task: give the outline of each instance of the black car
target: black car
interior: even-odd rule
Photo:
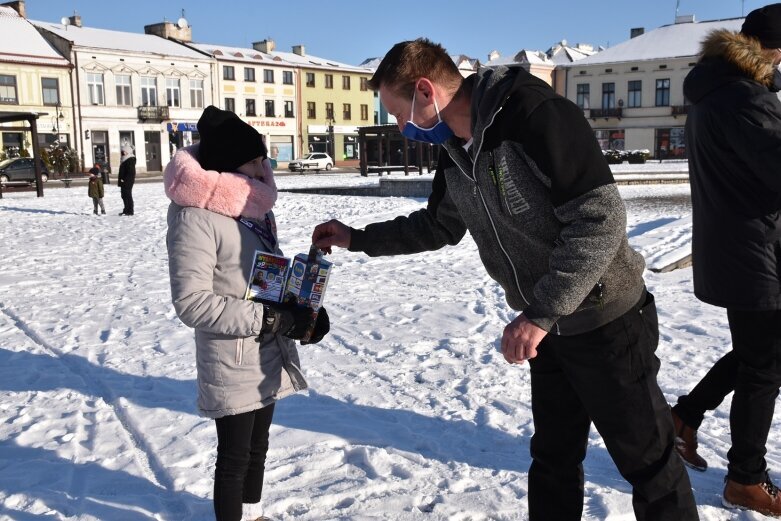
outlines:
[[[18,158],[7,159],[0,162],[0,183],[17,182],[35,182],[35,172],[33,158],[18,157]],[[42,161],[40,164],[42,182],[47,182],[49,174]]]

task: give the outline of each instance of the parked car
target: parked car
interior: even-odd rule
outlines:
[[[302,157],[288,163],[288,167],[290,171],[296,171],[313,170],[317,171],[324,170],[331,170],[334,163],[329,154],[325,153],[310,153]]]
[[[0,183],[17,182],[17,181],[26,182],[35,182],[35,172],[33,158],[18,157],[18,158],[7,159],[0,162]],[[48,181],[49,173],[41,160],[40,165],[42,182]]]

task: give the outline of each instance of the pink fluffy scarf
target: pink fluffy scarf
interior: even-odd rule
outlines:
[[[164,174],[165,192],[169,199],[178,205],[202,208],[224,215],[235,218],[240,216],[256,220],[261,219],[273,206],[277,198],[277,191],[272,170],[267,160],[263,163],[265,174],[262,179],[254,179],[238,173],[222,173],[212,170],[204,170],[197,161],[198,144],[178,150],[165,169]]]

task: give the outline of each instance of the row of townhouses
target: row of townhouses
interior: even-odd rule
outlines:
[[[380,59],[373,58],[355,66],[306,54],[303,44],[294,46],[291,52],[280,52],[270,38],[243,48],[193,42],[191,29],[185,20],[147,25],[142,34],[85,27],[78,15],[67,17],[56,23],[26,19],[23,0],[0,5],[0,101],[5,112],[24,111],[39,113],[39,144],[46,146],[55,141],[76,148],[86,169],[96,162],[117,165],[122,144],[135,147],[140,171],[160,171],[177,148],[198,141],[196,122],[203,108],[210,104],[235,112],[263,135],[272,157],[282,164],[306,152],[330,152],[338,165],[358,164],[358,128],[394,122],[366,85]],[[523,50],[506,57],[493,50],[484,62],[462,55],[451,57],[465,77],[481,66],[521,65],[582,108],[604,150],[648,149],[655,158],[686,158],[684,134],[687,106],[682,90],[683,79],[696,62],[700,43],[709,31],[721,28],[740,30],[743,18],[698,22],[691,16],[682,16],[673,23],[647,32],[640,28],[631,29],[629,40],[606,49],[563,41],[544,51]],[[0,126],[3,151],[29,150],[30,133],[16,123]]]

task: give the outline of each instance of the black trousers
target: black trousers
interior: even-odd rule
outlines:
[[[737,379],[739,360],[733,349],[718,360],[692,390],[688,395],[680,396],[673,410],[686,425],[694,429],[699,429],[704,417],[705,412],[716,409],[728,394],[734,391]]]
[[[120,194],[123,201],[124,208],[123,209],[123,213],[127,215],[134,215],[134,203],[132,195],[132,190],[133,186],[131,185],[128,186],[123,184],[120,188]]]
[[[216,424],[218,440],[217,457],[214,486],[214,508],[217,521],[240,521],[242,517],[242,503],[257,503],[261,500],[265,461],[269,443],[269,429],[273,418],[274,403],[261,409],[216,419]]]
[[[673,447],[674,435],[669,408],[656,380],[660,364],[655,352],[658,342],[658,324],[653,294],[645,293],[639,302],[623,316],[593,331],[573,336],[547,335],[540,345],[537,357],[531,360],[532,406],[535,429],[531,442],[532,463],[529,474],[529,508],[531,521],[564,521],[581,519],[584,495],[584,479],[582,462],[585,458],[590,424],[594,423],[620,473],[633,486],[633,506],[636,518],[642,521],[697,520],[698,516],[688,476]]]

